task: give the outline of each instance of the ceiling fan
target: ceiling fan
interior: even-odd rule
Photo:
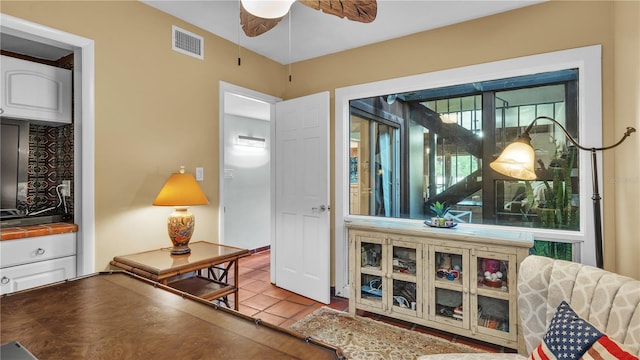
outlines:
[[[250,37],[254,37],[263,34],[275,27],[283,18],[288,13],[291,6],[296,0],[245,0],[241,0],[240,17],[242,28],[245,34]],[[371,22],[376,18],[377,10],[377,5],[376,0],[297,0],[297,1],[316,10],[350,20],[365,23]]]

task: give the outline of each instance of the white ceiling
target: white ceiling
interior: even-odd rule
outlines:
[[[291,48],[289,52],[289,20],[288,15],[273,29],[262,35],[252,38],[245,36],[240,27],[239,14],[239,0],[210,0],[206,1],[164,0],[141,0],[142,2],[228,40],[283,64],[296,62],[403,36],[494,14],[542,2],[546,0],[500,0],[496,1],[482,0],[378,0],[377,18],[371,23],[365,24],[343,19],[317,11],[299,3],[293,5],[291,11]],[[205,41],[205,54],[216,49],[208,49]]]

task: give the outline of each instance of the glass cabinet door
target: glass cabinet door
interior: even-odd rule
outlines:
[[[474,319],[477,323],[477,331],[486,334],[515,341],[516,331],[510,331],[515,328],[517,316],[516,311],[516,274],[516,261],[515,256],[496,253],[478,251],[477,256],[472,257],[476,270],[472,277],[472,281],[477,288],[477,297],[472,297],[472,306],[476,311]]]
[[[392,239],[389,249],[389,257],[391,261],[390,276],[391,282],[390,286],[391,290],[389,302],[391,305],[391,312],[397,312],[412,316],[421,316],[422,312],[422,287],[418,280],[422,278],[422,245],[415,242],[408,242]]]
[[[435,246],[430,254],[432,261],[429,263],[434,264],[433,268],[429,270],[431,275],[429,277],[433,285],[434,293],[430,298],[429,313],[429,319],[435,321],[462,328],[468,328],[470,316],[469,305],[469,276],[462,276],[468,270],[467,267],[469,263],[469,250],[451,247]]]
[[[364,237],[357,236],[356,241],[356,264],[360,271],[356,271],[356,301],[371,306],[382,309],[384,308],[383,299],[383,295],[386,290],[386,284],[387,280],[385,274],[386,260],[384,257],[384,238]]]

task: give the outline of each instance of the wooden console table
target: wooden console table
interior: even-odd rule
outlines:
[[[234,294],[235,298],[234,310],[238,310],[239,301],[238,296],[238,260],[243,257],[251,255],[249,250],[201,241],[189,243],[191,253],[180,255],[172,255],[169,248],[160,249],[115,257],[109,264],[206,300],[221,299],[229,308],[228,295]],[[229,272],[233,267],[233,283],[229,283]],[[181,276],[190,273],[194,274],[191,276]]]

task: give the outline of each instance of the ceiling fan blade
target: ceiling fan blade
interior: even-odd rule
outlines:
[[[376,0],[297,0],[301,3],[314,9],[343,18],[345,17],[350,20],[365,23],[369,23],[376,19],[377,11],[377,4]]]
[[[283,18],[283,17],[272,19],[261,18],[253,15],[246,10],[243,6],[241,6],[240,13],[240,19],[243,31],[249,37],[255,37],[260,35],[270,30],[276,26]]]

